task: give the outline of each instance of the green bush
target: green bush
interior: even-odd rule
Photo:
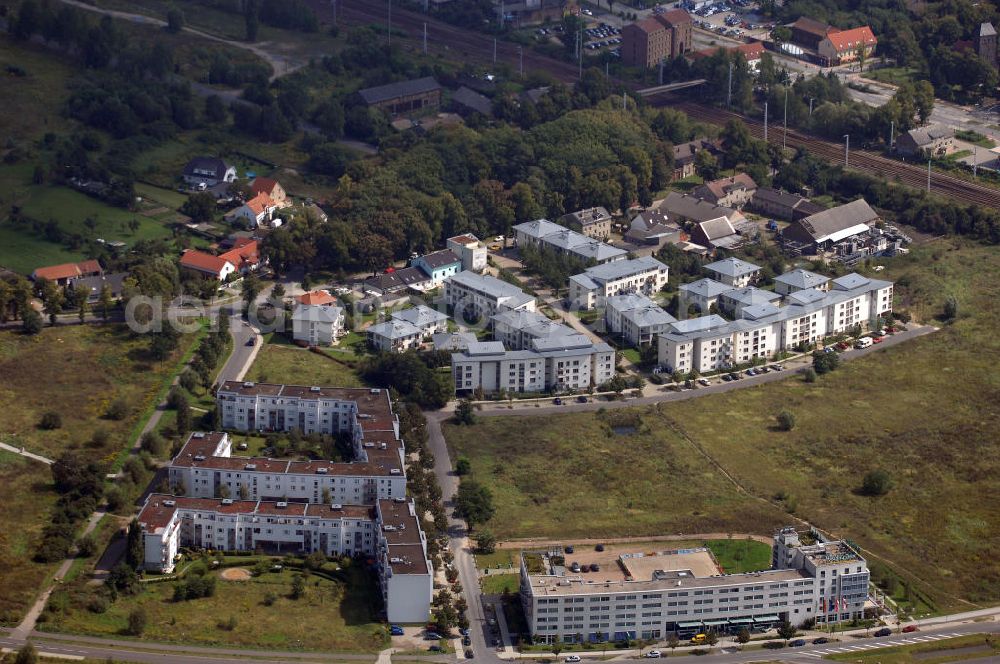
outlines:
[[[58,412],[52,411],[46,411],[41,418],[38,427],[44,430],[55,430],[62,427],[62,421],[61,416]]]

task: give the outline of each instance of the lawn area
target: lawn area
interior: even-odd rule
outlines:
[[[994,141],[982,134],[973,130],[960,130],[955,132],[955,137],[960,140],[977,145],[991,150],[995,145]]]
[[[59,264],[83,260],[86,256],[81,252],[69,250],[63,246],[33,236],[12,226],[9,221],[0,220],[0,265],[16,272],[27,275],[39,266]]]
[[[43,528],[57,497],[51,482],[51,474],[47,465],[4,451],[0,450],[0,521],[4,525],[0,529],[0,588],[0,625],[14,625],[18,623],[37,593],[45,577],[56,568],[56,564],[40,564],[32,561]]]
[[[74,127],[75,123],[61,115],[64,100],[69,96],[65,85],[74,72],[72,67],[50,51],[36,45],[16,42],[4,31],[0,36],[0,69],[4,72],[3,103],[0,109],[0,126],[4,127],[4,137],[12,137],[24,145],[48,131],[63,130]],[[26,73],[24,77],[7,75],[7,66],[21,67]]]
[[[184,194],[168,188],[158,187],[144,183],[136,183],[135,186],[136,193],[147,201],[155,202],[172,209],[178,209],[187,201],[188,196]]]
[[[991,564],[994,534],[1000,525],[1000,501],[983,497],[1000,495],[1000,443],[995,434],[1000,425],[1000,375],[993,369],[1000,359],[1000,342],[994,333],[1000,321],[1000,258],[995,249],[955,240],[944,240],[914,249],[909,256],[885,261],[885,277],[896,281],[896,307],[926,321],[939,314],[947,294],[959,301],[959,318],[940,331],[846,364],[812,385],[791,376],[782,382],[653,407],[530,418],[481,417],[474,427],[444,427],[451,448],[470,459],[475,477],[492,488],[498,510],[489,527],[500,537],[559,537],[745,531],[769,534],[774,525],[792,520],[788,512],[861,545],[877,575],[892,575],[937,612],[994,603],[1000,595],[1000,569]],[[886,496],[870,499],[857,491],[866,472],[879,467],[889,471],[894,486]],[[796,415],[795,429],[788,433],[774,430],[774,416],[783,409]],[[609,428],[628,419],[637,430],[633,435],[614,436]],[[712,464],[717,462],[754,497],[738,492]]]
[[[898,86],[908,82],[912,82],[918,72],[914,68],[891,67],[884,67],[886,68],[872,69],[863,73],[862,77],[881,82],[893,84]]]
[[[110,206],[97,199],[65,187],[47,185],[32,186],[28,190],[28,199],[21,202],[23,214],[43,222],[54,219],[64,231],[111,240],[119,240],[131,244],[138,240],[160,239],[171,236],[171,230],[163,224],[126,209]],[[133,234],[127,227],[127,223],[134,219],[139,222],[139,229]],[[86,218],[93,218],[96,223],[93,233],[83,225]]]
[[[730,539],[728,540],[708,540],[703,543],[713,554],[725,573],[742,573],[769,569],[771,565],[771,547],[755,540],[749,539]]]
[[[1000,644],[994,635],[977,634],[925,643],[888,647],[858,652],[829,655],[826,659],[855,662],[862,664],[907,664],[913,662],[924,664],[938,664],[949,662],[969,660],[986,661],[986,658],[1000,654]]]
[[[267,343],[260,350],[245,379],[253,381],[305,385],[316,385],[346,387],[360,387],[364,385],[357,373],[346,363],[333,359],[331,355],[315,353],[295,346],[272,343]]]
[[[328,651],[376,652],[387,643],[386,627],[376,621],[381,599],[375,579],[359,567],[329,573],[335,580],[315,575],[307,575],[305,595],[297,600],[290,597],[294,570],[266,574],[243,581],[227,581],[217,572],[207,572],[216,576],[216,592],[210,597],[177,602],[173,601],[175,581],[148,583],[138,595],[119,597],[105,613],[95,613],[87,608],[95,594],[104,592],[102,588],[87,585],[82,579],[55,593],[41,628],[47,631],[118,637],[124,632],[130,611],[141,607],[147,612],[148,623],[142,637],[151,641],[178,642],[190,645],[221,645],[246,648],[265,648]],[[232,630],[222,625],[235,617],[236,624]],[[252,558],[247,564],[247,570],[253,567]],[[335,565],[328,563],[326,568],[334,569]]]
[[[485,576],[481,578],[481,586],[483,594],[502,594],[505,590],[511,593],[516,593],[519,588],[520,578],[519,574],[495,574]]]

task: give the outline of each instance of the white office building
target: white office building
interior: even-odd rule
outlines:
[[[589,268],[582,273],[569,277],[569,298],[573,306],[583,309],[590,309],[603,306],[607,298],[628,293],[639,293],[650,296],[662,289],[668,282],[668,267],[652,257],[643,257],[634,259],[611,262]]]
[[[628,639],[661,640],[674,633],[683,638],[710,631],[732,635],[744,628],[762,633],[786,620],[797,626],[813,618],[819,624],[835,623],[863,617],[869,579],[867,563],[856,547],[845,541],[827,541],[819,532],[808,533],[809,545],[790,527],[774,535],[772,568],[759,572],[727,574],[707,548],[611,554],[599,564],[600,571],[584,574],[572,571],[571,555],[561,549],[521,553],[520,592],[527,624],[535,642],[602,642]]]

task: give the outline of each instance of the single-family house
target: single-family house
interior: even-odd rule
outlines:
[[[450,250],[445,249],[420,256],[411,260],[411,267],[416,267],[424,271],[430,278],[433,289],[439,287],[448,278],[462,271],[463,266],[462,259]]]
[[[940,124],[933,124],[928,126],[912,129],[902,134],[896,142],[896,150],[903,155],[913,157],[941,157],[955,152],[957,148],[955,141],[955,130],[950,127]]]
[[[869,26],[863,26],[846,30],[836,30],[829,32],[819,43],[817,49],[822,61],[829,65],[839,65],[871,56],[877,44],[877,40]]]
[[[223,259],[232,264],[238,274],[244,275],[250,272],[258,270],[265,261],[262,256],[260,251],[259,242],[256,240],[244,239],[236,242],[232,249],[219,255]]]
[[[739,211],[732,208],[717,205],[709,201],[671,190],[663,200],[658,209],[677,224],[690,223],[695,224],[715,220],[723,216],[733,228],[746,221]]]
[[[690,235],[691,241],[712,251],[719,249],[736,249],[742,244],[743,240],[727,217],[719,217],[711,220],[694,223]]]
[[[271,220],[274,213],[279,207],[277,203],[271,199],[268,194],[262,192],[257,194],[227,215],[229,221],[242,220],[251,228],[255,228]]]
[[[46,280],[64,286],[68,284],[71,280],[86,277],[99,276],[103,274],[103,270],[99,262],[95,258],[84,261],[37,268],[32,272],[31,277],[32,281]]]
[[[288,198],[286,192],[277,180],[263,177],[256,177],[251,184],[250,187],[255,196],[261,194],[266,194],[274,203],[279,208],[290,206],[291,202]]]
[[[695,188],[692,193],[695,196],[717,205],[736,209],[740,209],[749,202],[757,188],[756,184],[750,176],[744,173],[707,182]]]
[[[237,173],[235,168],[219,158],[211,157],[196,157],[187,162],[181,175],[186,183],[203,188],[213,187],[221,183],[229,183],[235,181]]]
[[[714,156],[720,153],[719,147],[713,142],[702,139],[696,139],[692,141],[678,144],[673,146],[674,162],[673,179],[676,180],[689,177],[695,174],[695,164],[698,152],[706,150]]]
[[[116,300],[122,296],[125,280],[130,274],[126,272],[75,278],[69,281],[68,286],[71,290],[87,293],[88,302],[97,302],[106,286],[110,291],[111,297]]]
[[[193,249],[186,249],[180,259],[180,268],[207,278],[212,278],[220,282],[224,282],[237,271],[233,263],[219,256]]]
[[[709,272],[715,280],[735,288],[743,288],[756,282],[761,277],[761,267],[733,257],[729,257],[703,266],[705,271]]]
[[[394,319],[370,326],[367,330],[367,341],[370,347],[380,352],[401,352],[419,346],[424,334],[423,330],[406,321]]]
[[[300,304],[312,306],[326,306],[335,304],[338,299],[325,290],[317,290],[304,293],[296,297],[296,301]]]
[[[379,295],[401,292],[408,289],[423,291],[433,287],[431,278],[421,269],[417,267],[408,267],[400,269],[390,268],[383,273],[365,279],[363,283],[364,289]]]
[[[649,246],[657,250],[669,243],[677,243],[687,239],[687,235],[678,225],[670,220],[665,213],[657,209],[643,211],[635,216],[630,223],[629,229],[624,236],[625,241],[635,245]]]
[[[300,304],[295,307],[292,316],[293,340],[307,342],[310,346],[331,345],[344,333],[345,319],[344,308],[330,304]]]

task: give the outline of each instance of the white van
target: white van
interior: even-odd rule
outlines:
[[[855,342],[855,348],[860,349],[868,348],[873,345],[873,339],[870,337],[862,337]]]

